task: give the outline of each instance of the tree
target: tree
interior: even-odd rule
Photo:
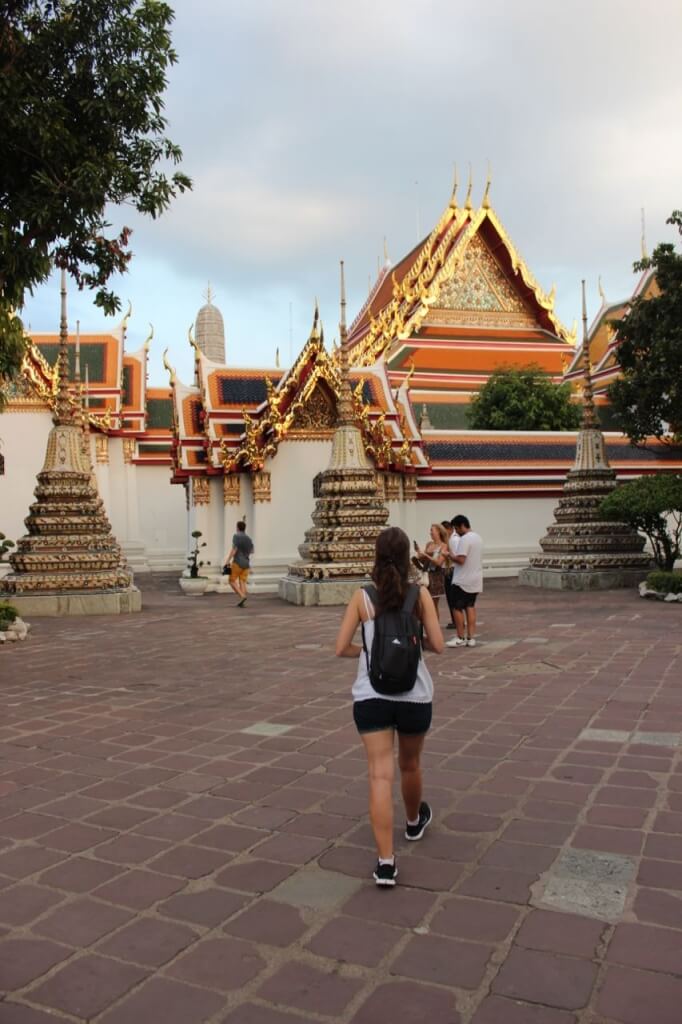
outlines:
[[[54,265],[67,270],[79,286],[95,290],[95,304],[110,314],[120,308],[120,300],[106,285],[113,273],[126,271],[130,258],[128,227],[115,232],[106,218],[107,204],[127,204],[137,211],[155,218],[166,209],[175,195],[192,187],[186,174],[167,170],[181,161],[181,150],[164,135],[163,95],[169,67],[176,61],[168,29],[175,15],[166,3],[150,0],[5,0],[0,28],[0,144],[3,166],[0,188],[0,384],[17,373],[24,350],[23,326],[16,312],[22,309],[26,292],[47,279]]]
[[[521,369],[503,367],[495,371],[472,401],[468,413],[470,426],[475,429],[500,430],[573,430],[579,427],[581,419],[581,411],[579,406],[571,404],[571,384],[555,385],[538,365],[530,365]]]
[[[681,557],[682,531],[682,476],[665,473],[661,473],[635,479],[619,486],[601,502],[600,513],[603,518],[627,523],[646,535],[650,542],[657,565],[663,570],[672,571],[676,560]]]
[[[654,267],[660,294],[652,298],[636,297],[624,319],[611,325],[618,331],[618,358],[623,375],[609,386],[608,393],[617,424],[634,444],[640,444],[652,436],[671,444],[682,444],[682,256],[672,243],[657,245],[651,258],[642,260],[634,265],[636,272]],[[682,233],[682,211],[675,210],[667,221]]]

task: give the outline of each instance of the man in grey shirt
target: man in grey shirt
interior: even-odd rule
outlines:
[[[252,539],[246,534],[246,525],[244,521],[238,521],[236,525],[237,532],[233,536],[231,549],[225,561],[225,565],[230,565],[230,587],[240,599],[236,605],[240,608],[245,607],[247,599],[247,584],[250,566],[250,557],[254,550]]]

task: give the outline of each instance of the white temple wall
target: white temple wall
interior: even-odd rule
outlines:
[[[137,477],[137,493],[139,505],[139,522],[140,534],[146,546],[146,555],[149,568],[153,571],[182,570],[185,565],[187,522],[185,491],[184,487],[170,484],[170,466],[146,466],[136,465],[135,469]]]
[[[34,498],[34,490],[37,482],[36,478],[43,466],[48,435],[52,425],[52,415],[47,411],[22,412],[8,411],[0,415],[0,448],[5,460],[5,472],[0,477],[0,531],[15,542],[26,533],[24,522]]]

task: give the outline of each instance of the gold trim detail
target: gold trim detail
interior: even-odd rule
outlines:
[[[95,434],[95,444],[96,462],[99,464],[109,464],[109,439],[107,434]]]
[[[210,482],[208,477],[196,476],[192,478],[192,502],[194,506],[206,505],[210,505]]]
[[[259,471],[252,474],[252,489],[254,502],[270,502],[271,498],[271,474],[266,471]]]
[[[223,477],[223,497],[224,505],[240,503],[241,487],[241,480],[238,474],[228,475]]]

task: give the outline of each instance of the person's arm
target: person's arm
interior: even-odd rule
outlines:
[[[233,546],[227,556],[225,560],[224,565],[230,565],[234,559],[236,552],[236,548],[237,547]]]
[[[360,611],[360,603],[362,599],[362,593],[359,589],[353,596],[346,609],[336,640],[335,653],[337,657],[349,657],[357,658],[362,651],[362,646],[353,642],[354,635],[361,620]]]
[[[419,549],[418,553],[423,562],[430,562],[438,566],[443,565],[443,555],[441,547],[436,547],[429,544],[425,550]],[[432,548],[429,552],[428,548]]]
[[[424,627],[425,635],[424,647],[439,655],[444,649],[445,643],[433,600],[427,588],[421,585],[419,599],[419,617]]]
[[[467,540],[466,536],[461,536],[459,542],[457,552],[453,557],[453,561],[461,565],[465,563],[469,548],[469,543]]]

